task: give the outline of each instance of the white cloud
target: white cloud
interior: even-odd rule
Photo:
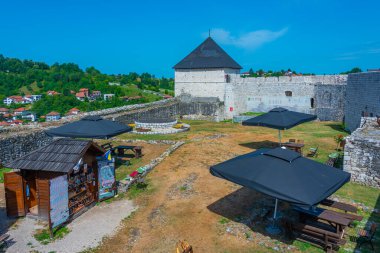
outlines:
[[[363,56],[367,55],[380,54],[380,47],[369,47],[371,48],[366,48],[356,51],[344,53],[339,55],[338,57],[334,58],[334,60],[342,61],[349,60],[353,60],[361,58]]]
[[[245,33],[238,36],[233,36],[229,31],[220,28],[216,28],[211,30],[211,37],[221,44],[232,45],[242,48],[247,49],[255,49],[265,44],[273,41],[281,37],[287,33],[288,28],[284,28],[278,31],[264,30],[258,30]],[[208,33],[203,35],[208,36]]]

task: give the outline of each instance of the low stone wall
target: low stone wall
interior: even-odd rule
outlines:
[[[135,120],[136,128],[141,128],[158,129],[163,129],[170,128],[177,124],[177,120],[175,120],[171,122],[155,123],[154,122],[148,123],[136,121]]]
[[[164,143],[165,144],[172,144],[167,150],[158,157],[154,159],[148,164],[144,166],[145,172],[138,176],[141,178],[145,177],[145,176],[159,164],[167,157],[173,152],[186,143],[183,141],[173,142],[175,141],[146,141],[147,143],[152,144]],[[136,178],[129,181],[125,180],[122,180],[118,182],[118,192],[126,192],[132,184],[136,182],[139,178]],[[136,139],[131,141],[136,142]],[[119,141],[124,141],[122,140],[116,140]],[[124,142],[128,142],[130,141],[126,141]]]
[[[40,130],[35,130],[37,131],[33,131],[21,134],[16,133],[12,135],[5,138],[0,138],[0,163],[3,165],[8,162],[24,155],[32,151],[49,144],[53,141],[53,138],[46,135],[44,131]]]
[[[362,117],[361,122],[361,127],[354,131],[350,136],[346,138],[346,142],[344,156],[344,170],[351,173],[351,180],[355,182],[369,186],[380,188],[380,128],[377,123],[375,117],[369,118]]]

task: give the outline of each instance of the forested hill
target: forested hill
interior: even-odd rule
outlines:
[[[0,55],[0,99],[12,95],[38,94],[43,93],[49,90],[53,90],[66,95],[70,94],[70,89],[76,92],[81,88],[88,88],[91,90],[99,90],[103,93],[113,93],[117,96],[121,96],[128,95],[128,89],[121,87],[123,85],[134,85],[141,89],[146,89],[156,91],[173,90],[174,86],[174,79],[162,78],[157,78],[153,75],[146,73],[139,74],[134,73],[115,75],[108,75],[102,73],[94,67],[90,67],[83,70],[77,64],[71,63],[65,63],[61,64],[57,63],[50,65],[43,62],[38,62],[30,60],[21,60],[14,58],[10,58]],[[109,83],[117,83],[122,85],[109,85]]]

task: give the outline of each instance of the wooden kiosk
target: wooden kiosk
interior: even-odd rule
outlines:
[[[99,173],[97,157],[104,155],[104,150],[91,141],[68,139],[59,139],[48,145],[32,152],[11,162],[7,167],[14,169],[14,172],[4,174],[7,216],[21,216],[30,215],[38,217],[49,222],[51,228],[59,225],[74,217],[83,210],[99,200]]]

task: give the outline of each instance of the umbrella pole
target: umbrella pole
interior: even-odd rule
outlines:
[[[266,231],[270,234],[273,235],[277,235],[281,233],[281,229],[278,227],[276,219],[277,219],[277,210],[278,204],[278,200],[276,197],[275,202],[275,208],[273,216],[273,220],[272,224],[266,227]]]
[[[279,131],[278,134],[279,142],[279,146],[281,146],[281,130],[277,130]]]
[[[275,202],[275,208],[273,218],[274,222],[276,220],[277,210],[278,203],[278,199],[276,197]]]

